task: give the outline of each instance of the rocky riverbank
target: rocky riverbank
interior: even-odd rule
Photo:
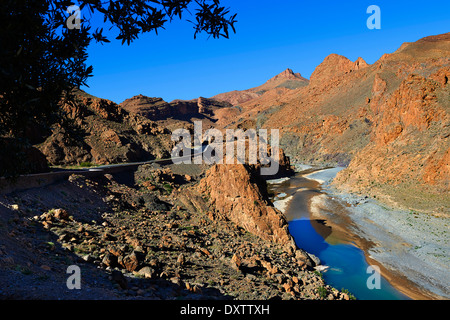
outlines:
[[[419,299],[446,299],[450,298],[449,255],[450,245],[448,239],[448,218],[444,216],[421,213],[416,211],[396,209],[367,196],[348,193],[337,190],[332,180],[342,168],[335,168],[318,171],[304,176],[308,178],[315,180],[322,184],[323,190],[327,193],[313,198],[310,205],[314,215],[327,220],[327,224],[343,234],[342,226],[333,222],[345,218],[348,224],[344,228],[353,235],[352,240],[359,243],[364,249],[368,259],[382,265],[385,275],[390,278],[391,283],[397,285],[400,290],[411,297]]]
[[[402,290],[413,297],[421,298],[444,299],[450,298],[449,256],[450,248],[448,233],[448,218],[412,211],[408,211],[392,208],[368,197],[351,194],[342,194],[335,191],[331,194],[351,205],[347,210],[355,226],[354,231],[359,237],[372,241],[373,245],[369,246],[367,253],[368,258],[381,264],[391,273],[393,282],[397,279],[401,285],[406,280],[412,284]]]
[[[162,168],[148,165],[131,174],[106,175],[92,180],[81,176],[71,176],[69,180],[45,187],[0,196],[0,266],[2,270],[0,277],[0,297],[4,299],[269,299],[349,299],[349,296],[325,284],[319,273],[313,270],[314,262],[307,253],[253,231],[238,223],[231,216],[227,218],[210,200],[209,193],[200,193],[198,187],[208,168],[200,166],[175,166]],[[82,290],[69,290],[66,285],[69,265],[77,265],[81,268]],[[266,233],[275,235],[276,225],[273,230]],[[233,202],[239,196],[226,200]],[[267,203],[267,210],[274,209]],[[250,203],[255,206],[256,198]]]

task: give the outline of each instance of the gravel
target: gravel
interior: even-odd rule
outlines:
[[[449,226],[448,218],[435,216],[423,213],[395,209],[366,196],[344,193],[330,186],[330,182],[342,168],[336,168],[320,170],[304,176],[309,179],[315,180],[322,184],[323,190],[329,195],[329,199],[338,200],[349,204],[348,214],[355,226],[353,232],[360,237],[376,243],[368,252],[371,258],[381,263],[386,267],[403,275],[419,286],[441,297],[450,298],[450,259]]]

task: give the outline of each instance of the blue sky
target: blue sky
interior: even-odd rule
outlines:
[[[175,20],[157,35],[153,33],[143,35],[129,46],[114,39],[114,32],[110,38],[112,42],[103,45],[92,43],[89,49],[89,64],[94,66],[94,76],[88,80],[89,88],[83,88],[88,93],[120,103],[124,100],[138,94],[154,97],[161,97],[168,102],[177,99],[193,99],[200,96],[210,97],[216,94],[233,90],[242,90],[257,86],[289,67],[308,78],[325,57],[332,53],[344,55],[353,61],[361,57],[369,63],[374,63],[385,53],[392,53],[404,42],[412,42],[426,36],[450,32],[450,1],[416,1],[350,0],[346,1],[264,0],[222,0],[221,3],[237,13],[236,34],[231,34],[230,39],[208,39],[207,35],[201,35],[194,41],[192,25],[185,21]],[[365,23],[370,16],[366,11],[370,5],[378,5],[381,10],[381,30],[369,30]]]

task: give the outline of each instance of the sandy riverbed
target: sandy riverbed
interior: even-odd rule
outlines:
[[[390,280],[397,283],[402,291],[415,298],[450,298],[450,265],[449,222],[448,218],[431,216],[431,215],[394,209],[387,206],[365,196],[344,193],[331,187],[329,183],[342,168],[334,168],[317,171],[303,176],[319,182],[327,195],[318,196],[311,199],[310,208],[313,214],[325,214],[329,224],[333,225],[333,220],[350,218],[348,225],[352,232],[363,242],[368,260],[376,261],[383,265],[386,273],[389,273]],[[345,215],[348,217],[334,217],[336,210],[319,210],[319,208],[334,208],[338,202],[346,210],[339,210],[339,215]],[[411,282],[422,290],[410,287]]]

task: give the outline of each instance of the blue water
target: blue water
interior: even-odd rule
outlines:
[[[308,252],[313,254],[319,258],[322,264],[331,267],[322,274],[326,283],[340,290],[344,288],[350,291],[358,300],[401,300],[409,298],[394,288],[385,278],[381,277],[380,282],[380,289],[369,289],[367,285],[367,280],[374,274],[366,272],[369,266],[365,259],[364,252],[353,244],[329,244],[315,229],[308,218],[301,218],[289,222],[289,229],[298,246]]]

